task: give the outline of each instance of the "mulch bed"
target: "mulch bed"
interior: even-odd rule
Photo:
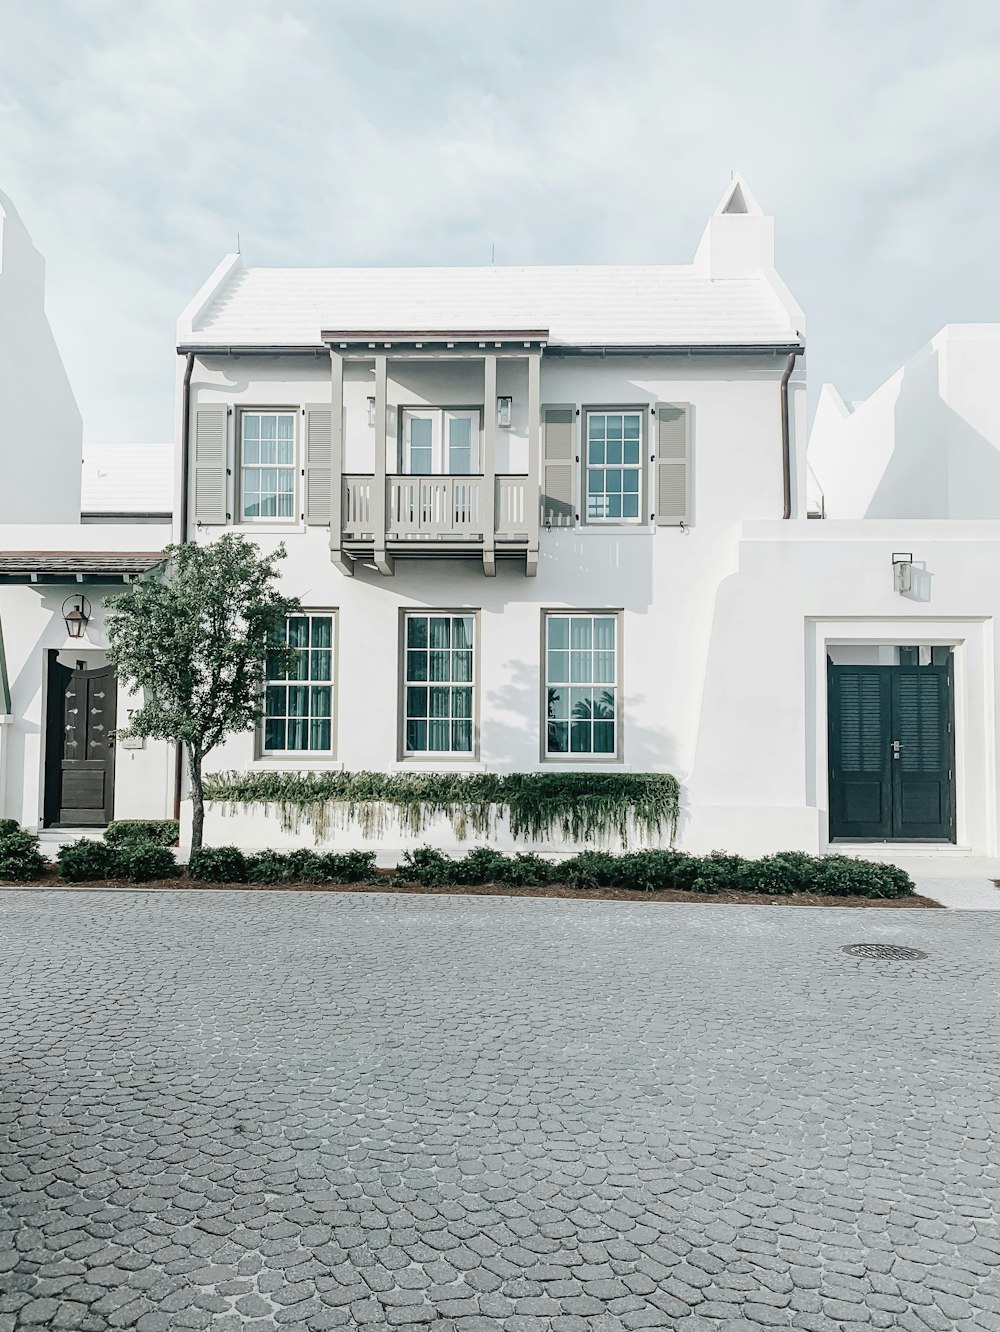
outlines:
[[[804,893],[776,896],[743,892],[695,893],[676,890],[634,891],[609,888],[579,889],[566,885],[548,885],[536,887],[514,887],[495,885],[425,887],[419,884],[394,882],[386,875],[386,882],[314,885],[307,883],[284,883],[264,885],[239,883],[208,883],[185,878],[158,880],[137,885],[121,879],[66,884],[56,874],[48,874],[26,886],[31,887],[87,890],[97,888],[132,888],[219,891],[374,893],[568,899],[584,901],[625,901],[649,903],[717,903],[774,906],[785,905],[818,907],[941,908],[940,903],[919,895],[893,899],[842,897]]]

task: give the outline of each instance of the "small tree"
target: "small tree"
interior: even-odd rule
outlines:
[[[142,693],[142,706],[131,716],[126,734],[181,743],[187,755],[193,809],[192,848],[202,846],[204,815],[203,759],[228,735],[253,728],[261,715],[265,669],[281,674],[293,668],[298,652],[285,644],[285,618],[302,610],[299,602],[278,592],[277,561],[286,557],[283,545],[267,556],[242,535],[226,534],[210,545],[187,543],[166,548],[163,574],[158,580],[136,583],[128,592],[108,600],[109,658],[130,690]]]

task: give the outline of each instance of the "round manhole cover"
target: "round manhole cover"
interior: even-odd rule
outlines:
[[[898,945],[874,943],[862,943],[851,945],[843,946],[842,951],[851,956],[869,960],[919,960],[927,957],[926,953],[917,949]]]

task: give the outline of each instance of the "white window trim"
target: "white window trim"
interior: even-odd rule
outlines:
[[[331,692],[330,723],[330,747],[322,749],[268,749],[265,742],[267,716],[262,712],[257,732],[257,757],[264,760],[295,763],[301,766],[315,762],[320,763],[334,759],[337,753],[337,724],[339,696],[338,681],[339,651],[339,614],[337,608],[320,608],[304,607],[299,615],[310,618],[331,618],[331,673],[329,681],[281,681],[266,679],[264,683],[264,697],[263,704],[266,708],[266,689],[269,684],[329,684]]]
[[[541,611],[540,657],[541,661],[540,720],[540,758],[543,763],[570,767],[580,764],[590,766],[596,764],[613,765],[622,763],[624,755],[623,608],[548,607]],[[595,617],[612,618],[615,623],[615,687],[614,749],[610,752],[549,751],[548,742],[548,688],[548,620],[557,617]]]
[[[233,479],[235,484],[234,511],[237,526],[299,527],[301,520],[302,485],[301,481],[302,459],[301,432],[300,423],[302,415],[301,406],[252,406],[240,407],[236,416]],[[291,464],[275,464],[274,467],[291,468],[293,481],[292,498],[292,511],[291,515],[259,516],[246,515],[244,511],[244,464],[243,457],[244,435],[244,419],[249,416],[291,416],[292,420],[293,460]],[[267,465],[248,464],[251,469],[258,470]]]
[[[403,764],[424,763],[477,764],[480,757],[479,670],[480,610],[466,607],[450,608],[409,607],[400,611],[399,642],[399,733],[397,761]],[[432,681],[408,681],[407,676],[407,623],[410,618],[448,617],[472,618],[473,623],[472,652],[472,679],[468,682],[448,682],[449,688],[454,684],[470,684],[472,689],[471,722],[472,746],[471,750],[408,750],[406,740],[407,721],[406,692],[408,685],[432,685]]]
[[[647,503],[647,474],[646,455],[648,451],[648,409],[640,406],[584,406],[582,414],[580,449],[582,494],[581,499],[581,521],[583,526],[648,526]],[[589,474],[591,467],[589,460],[589,421],[591,416],[614,416],[638,416],[640,425],[639,444],[639,459],[637,464],[621,464],[622,468],[636,469],[639,475],[638,514],[634,517],[591,517],[589,513]],[[596,470],[619,464],[594,464]]]

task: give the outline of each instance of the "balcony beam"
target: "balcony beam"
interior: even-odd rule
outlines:
[[[374,355],[375,377],[375,446],[373,498],[374,563],[379,572],[390,577],[394,572],[393,558],[386,553],[387,503],[387,356],[383,351]]]
[[[483,469],[484,478],[480,500],[483,525],[483,558],[484,574],[491,577],[496,575],[495,543],[496,440],[497,416],[496,406],[497,372],[497,360],[495,351],[486,351],[483,357],[484,370]]]
[[[343,518],[344,424],[344,377],[343,358],[338,351],[331,347],[330,352],[331,374],[331,447],[330,470],[330,549],[332,562],[346,575],[354,576],[354,562],[344,551],[342,546]]]

